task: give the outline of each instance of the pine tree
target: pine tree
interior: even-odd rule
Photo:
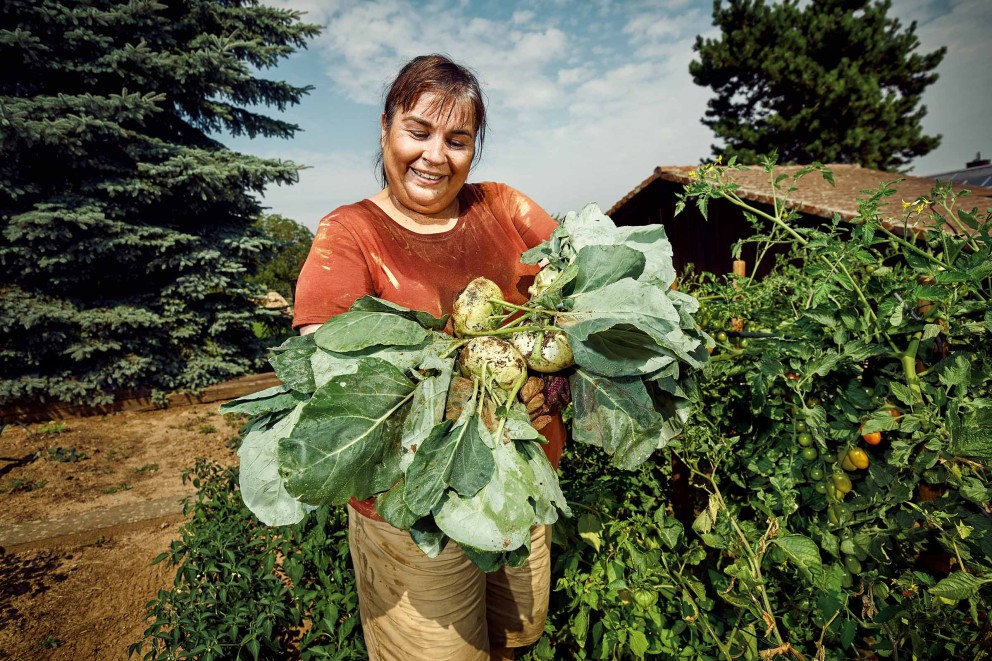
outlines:
[[[262,78],[259,73],[306,44],[319,28],[301,22],[299,13],[262,6],[253,0],[87,0],[4,0],[0,33],[0,249],[0,404],[22,399],[104,404],[121,389],[150,388],[155,393],[198,388],[257,367],[261,350],[250,328],[259,313],[252,299],[259,292],[246,281],[267,241],[253,224],[262,209],[256,197],[271,183],[295,183],[299,166],[286,161],[258,158],[229,151],[214,136],[220,133],[291,137],[299,127],[258,113],[260,105],[281,109],[298,102],[308,89]]]
[[[710,100],[704,121],[726,145],[712,147],[714,155],[736,156],[741,163],[755,163],[759,156],[776,151],[782,163],[838,162],[890,170],[898,169],[939,146],[940,136],[924,136],[920,122],[927,110],[920,103],[922,92],[939,77],[933,72],[946,52],[945,47],[924,55],[915,52],[919,45],[915,22],[904,29],[899,20],[888,16],[891,2],[862,0],[814,0],[801,6],[797,0],[767,6],[762,0],[730,0],[725,8],[719,0],[714,1],[714,24],[722,31],[719,39],[696,38],[695,48],[700,58],[691,62],[689,70],[698,85],[712,87],[717,96]]]

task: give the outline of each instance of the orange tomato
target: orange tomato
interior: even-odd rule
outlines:
[[[863,440],[868,444],[873,446],[880,444],[882,439],[881,432],[877,432],[863,433],[863,425],[861,425],[862,435]]]

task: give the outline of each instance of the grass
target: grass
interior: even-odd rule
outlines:
[[[159,469],[159,465],[156,463],[154,464],[146,464],[139,467],[134,468],[133,471],[136,474],[141,474],[141,473],[157,471]]]
[[[130,483],[122,482],[118,484],[110,487],[104,488],[101,492],[104,494],[111,494],[116,493],[122,491],[127,491],[133,487]]]

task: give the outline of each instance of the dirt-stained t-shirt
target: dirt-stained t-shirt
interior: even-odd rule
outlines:
[[[456,226],[445,232],[421,235],[400,225],[369,199],[341,207],[322,218],[298,281],[294,303],[294,327],[322,323],[347,310],[359,297],[370,295],[438,316],[450,313],[456,295],[475,277],[484,276],[499,285],[506,301],[522,305],[529,297],[527,291],[539,267],[520,263],[521,253],[549,238],[557,223],[531,199],[507,185],[490,182],[464,185],[458,196],[460,213]],[[543,448],[556,468],[564,445],[565,430],[559,415],[542,432],[550,441]],[[362,514],[375,515],[371,500],[353,504]]]

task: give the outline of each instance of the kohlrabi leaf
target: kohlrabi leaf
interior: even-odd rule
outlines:
[[[531,467],[513,444],[497,443],[493,453],[495,468],[492,478],[487,485],[471,498],[462,497],[453,491],[447,491],[441,502],[434,510],[434,518],[439,528],[452,539],[483,551],[502,551],[514,549],[524,543],[535,520],[534,510],[530,501],[534,491],[536,481]]]
[[[425,328],[436,331],[442,331],[447,324],[448,314],[438,318],[426,312],[410,309],[385,300],[370,296],[363,296],[355,301],[349,311],[380,312],[390,313],[416,322]]]
[[[625,376],[653,372],[664,367],[677,358],[694,367],[701,367],[707,356],[703,340],[682,330],[680,313],[655,284],[625,279],[599,289],[572,296],[572,310],[559,317],[559,322],[571,340],[576,364],[607,376]]]
[[[614,465],[631,471],[645,461],[659,445],[659,430],[664,422],[662,417],[655,409],[643,381],[639,377],[615,378],[606,378],[578,368],[569,379],[574,404],[573,437],[575,441],[602,447],[613,459]]]
[[[445,408],[454,368],[454,357],[442,358],[438,352],[427,351],[419,366],[422,374],[429,374],[418,382],[412,399],[410,412],[405,418],[402,433],[401,442],[404,452],[401,467],[405,473],[413,459],[415,449],[419,447],[435,427],[444,420]]]
[[[466,422],[467,432],[458,444],[453,457],[452,469],[448,478],[448,485],[464,497],[472,497],[488,484],[493,474],[495,466],[492,447],[484,441],[487,430],[481,416],[477,415]]]
[[[474,425],[464,424],[457,426],[451,435],[453,421],[447,420],[435,426],[414,453],[412,462],[406,472],[406,479],[403,497],[407,507],[418,517],[426,516],[440,500],[446,488],[458,446]]]
[[[315,388],[313,370],[311,364],[311,357],[317,349],[312,334],[290,337],[279,346],[270,350],[269,362],[274,368],[276,375],[283,384],[303,393],[311,393]]]
[[[622,245],[612,245],[610,246],[588,246],[580,249],[573,264],[577,272],[572,290],[573,295],[592,291],[626,278],[636,279],[644,271],[645,257],[643,253]]]
[[[220,406],[220,413],[239,413],[253,416],[264,413],[277,413],[290,410],[306,398],[306,396],[285,385],[279,385],[225,403]]]
[[[260,521],[271,526],[295,524],[314,508],[304,504],[289,494],[284,487],[278,470],[277,451],[279,440],[289,435],[298,420],[303,404],[299,404],[292,412],[267,429],[251,428],[244,437],[238,455],[240,460],[239,479],[241,495],[247,507]]]
[[[332,378],[354,373],[357,368],[357,362],[363,358],[376,358],[387,361],[402,371],[406,372],[421,365],[426,358],[445,350],[451,341],[449,336],[435,332],[432,336],[415,345],[398,347],[390,346],[376,346],[346,353],[336,352],[318,348],[311,357],[311,363],[315,384],[318,388]]]
[[[604,317],[585,319],[578,323],[562,327],[570,339],[576,365],[606,376],[616,377],[646,374],[660,369],[677,359],[672,352],[658,345],[652,335],[621,317]]]
[[[642,252],[645,257],[645,267],[637,279],[660,286],[662,291],[666,291],[676,279],[676,275],[672,259],[673,255],[673,250],[663,226],[659,224],[636,227],[622,227],[617,229],[617,240],[627,247]]]
[[[376,511],[385,521],[394,527],[403,530],[407,530],[420,518],[407,507],[403,497],[405,486],[405,479],[401,479],[387,491],[378,495],[376,499]]]
[[[429,557],[433,558],[438,556],[444,550],[449,538],[437,526],[432,517],[428,516],[420,519],[411,526],[409,530],[411,538],[418,547]]]
[[[363,499],[373,495],[377,472],[387,449],[399,447],[400,421],[390,419],[412,396],[414,385],[402,372],[388,362],[372,358],[361,359],[356,374],[336,377],[316,390],[300,412],[300,417],[290,437],[280,440],[278,454],[281,473],[288,491],[301,500],[314,505],[343,504],[353,497]]]
[[[561,225],[567,232],[573,249],[577,252],[586,246],[595,245],[616,245],[617,228],[613,221],[603,213],[595,203],[590,203],[578,212],[568,212]]]
[[[313,334],[316,345],[325,350],[341,353],[355,352],[371,347],[407,347],[420,344],[431,338],[431,331],[423,327],[418,323],[399,315],[383,312],[349,311],[336,316],[324,324]]]
[[[530,466],[534,474],[536,488],[532,497],[535,519],[535,524],[552,524],[557,521],[559,511],[570,517],[571,511],[561,490],[556,471],[552,466],[543,450],[538,444],[528,441],[517,441],[516,446]]]

